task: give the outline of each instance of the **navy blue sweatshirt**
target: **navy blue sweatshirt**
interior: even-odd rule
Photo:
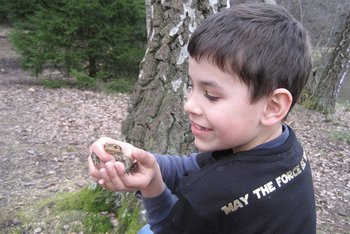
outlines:
[[[316,214],[311,172],[308,159],[290,127],[284,126],[284,131],[278,138],[248,151],[235,153],[231,150],[194,154],[187,157],[156,155],[166,187],[165,191],[159,196],[155,198],[143,198],[152,230],[156,233],[281,233],[316,233]]]

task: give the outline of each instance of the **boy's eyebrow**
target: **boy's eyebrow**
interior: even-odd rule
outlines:
[[[198,83],[202,86],[208,86],[216,88],[220,88],[221,87],[218,82],[214,81],[201,81]]]
[[[199,83],[200,86],[207,86],[217,88],[221,88],[220,84],[215,80],[200,80]],[[192,76],[188,75],[188,81],[193,82],[191,77]]]

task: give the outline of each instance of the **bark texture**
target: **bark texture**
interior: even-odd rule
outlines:
[[[347,64],[349,63],[350,55],[350,13],[349,13],[345,22],[344,26],[337,39],[336,45],[332,53],[331,59],[325,68],[323,72],[315,90],[311,97],[311,108],[320,111],[324,113],[334,113],[336,100],[342,78],[347,69]]]
[[[188,60],[187,45],[190,36],[194,30],[203,20],[207,16],[229,5],[229,1],[187,0],[188,1],[172,0],[146,0],[148,44],[144,59],[141,64],[138,83],[132,96],[130,105],[128,110],[129,114],[123,125],[123,134],[126,136],[126,140],[136,146],[141,147],[149,151],[161,153],[184,154],[194,150],[193,141],[188,122],[188,118],[183,111],[184,95],[187,79]]]

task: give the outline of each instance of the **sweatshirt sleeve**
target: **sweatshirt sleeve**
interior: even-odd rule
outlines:
[[[199,166],[196,160],[197,153],[193,153],[188,156],[183,156],[163,155],[155,154],[156,159],[160,167],[161,172],[163,180],[169,189],[174,193],[182,177],[194,171],[199,170]]]
[[[172,208],[178,199],[174,194],[172,194],[170,190],[166,187],[163,193],[160,195],[156,197],[152,198],[146,198],[142,197],[142,200],[145,208],[147,212],[148,222],[153,232],[157,233],[165,228],[162,225],[163,221],[168,217],[172,209]]]
[[[149,223],[153,232],[157,233],[164,228],[162,225],[164,220],[168,217],[173,207],[178,199],[174,193],[182,177],[191,172],[200,169],[196,159],[197,154],[192,154],[188,156],[181,156],[159,155],[155,154],[156,159],[160,167],[162,175],[163,180],[165,184],[165,188],[164,192],[160,195],[156,197],[152,198],[146,198],[142,197],[143,204],[147,212],[148,220]]]

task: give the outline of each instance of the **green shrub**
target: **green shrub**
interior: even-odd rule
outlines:
[[[136,198],[134,193],[117,193],[108,191],[103,189],[98,186],[88,186],[76,192],[72,192],[60,193],[52,197],[41,200],[34,204],[24,207],[16,215],[20,223],[13,227],[8,226],[2,231],[5,233],[23,233],[32,232],[34,227],[41,227],[44,233],[77,233],[81,232],[88,233],[126,233],[135,234],[145,224],[140,219],[140,203]],[[113,226],[111,221],[117,218],[117,227]]]
[[[124,78],[119,78],[121,79],[115,79],[108,82],[104,84],[103,90],[109,92],[127,93],[131,93],[134,87],[136,80]]]
[[[332,141],[342,141],[346,142],[350,144],[350,132],[345,130],[332,130],[331,132],[330,130],[329,136]]]
[[[140,220],[140,202],[138,202],[134,194],[131,194],[127,193],[122,205],[118,213],[118,221],[119,221],[117,233],[133,234],[138,232],[145,223],[141,221]]]
[[[44,7],[50,3],[50,0],[10,0],[12,1],[6,0],[0,0],[0,24],[4,24],[5,23],[10,24],[14,23],[18,21],[25,20],[28,16],[32,15],[41,8]]]
[[[130,94],[132,91],[137,80],[130,78],[121,78],[115,79],[108,81],[103,82],[95,79],[88,76],[83,75],[74,80],[70,79],[71,80],[65,79],[43,79],[39,81],[40,84],[48,88],[73,88],[86,89],[98,91],[102,91],[108,93],[123,93]]]
[[[86,232],[91,233],[105,233],[109,232],[113,230],[113,226],[108,218],[109,217],[101,216],[102,215],[92,213],[86,216],[83,221],[83,225]]]
[[[126,73],[136,77],[138,72],[139,63],[143,57],[146,41],[144,0],[59,0],[57,1],[50,1],[37,9],[33,9],[30,14],[24,13],[26,18],[16,24],[14,30],[10,35],[10,39],[15,48],[21,56],[23,68],[28,69],[38,74],[46,67],[52,67],[58,69],[68,76],[73,71],[85,74],[85,76],[80,75],[78,79],[82,78],[86,85],[90,86],[90,81],[86,76],[105,80],[111,80],[121,74]]]
[[[122,200],[122,194],[105,190],[99,187],[93,189],[88,187],[87,187],[77,192],[64,194],[57,200],[56,204],[57,210],[81,210],[91,212],[102,212],[100,211],[116,212],[121,207],[116,205],[117,199]]]

